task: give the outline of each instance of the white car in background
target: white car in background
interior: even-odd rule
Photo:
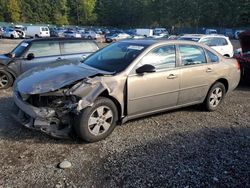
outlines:
[[[122,40],[132,38],[132,36],[126,33],[113,33],[115,34],[107,35],[106,38],[106,42],[108,42],[108,43]]]
[[[95,31],[89,30],[90,31],[85,31],[84,34],[83,32],[81,36],[84,38],[91,39],[97,39],[101,38],[101,35],[96,33]]]
[[[11,28],[6,28],[4,31],[2,36],[4,37],[2,38],[9,38],[14,39],[19,38],[19,35],[17,31]]]
[[[4,31],[4,30],[1,26],[0,28],[0,38],[2,38]]]
[[[64,37],[69,38],[81,38],[81,34],[75,31],[65,31],[64,33]]]
[[[231,42],[228,37],[221,35],[209,35],[191,34],[187,34],[189,35],[185,35],[179,38],[179,40],[186,40],[193,41],[206,44],[218,52],[222,55],[226,57],[233,57],[234,53],[233,46]]]
[[[208,35],[213,34],[217,34],[217,30],[215,29],[206,29],[205,34]]]
[[[50,31],[48,27],[46,26],[27,26],[26,33],[26,37],[36,38],[45,37],[50,37]]]

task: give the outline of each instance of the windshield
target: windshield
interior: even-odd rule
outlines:
[[[137,57],[144,51],[147,46],[143,44],[137,44],[126,42],[121,42],[119,43],[115,43],[105,48],[88,57],[84,62],[86,64],[92,67],[105,71],[118,73],[126,69],[136,57]]]
[[[25,42],[20,43],[11,53],[16,55],[14,56],[16,57],[20,57],[23,53],[25,49],[29,46],[29,43]]]

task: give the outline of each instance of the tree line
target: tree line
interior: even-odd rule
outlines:
[[[208,1],[202,0],[0,0],[0,21],[18,23],[22,22],[33,23],[44,23],[60,25],[96,25],[122,27],[148,27],[163,26],[168,27],[172,26],[179,27],[205,27],[209,26],[218,27],[246,27],[250,26],[250,0],[206,0]]]

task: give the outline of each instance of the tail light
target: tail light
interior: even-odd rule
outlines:
[[[237,62],[237,70],[240,70],[240,63],[238,59]]]

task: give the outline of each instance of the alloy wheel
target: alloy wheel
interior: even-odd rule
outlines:
[[[113,122],[113,116],[114,116],[112,111],[109,107],[105,106],[98,106],[100,107],[96,108],[90,116],[88,122],[88,128],[91,134],[98,136],[103,134],[108,131],[111,126]]]
[[[0,72],[0,88],[4,88],[7,84],[8,85],[9,80],[8,79],[7,75],[3,73]]]
[[[221,101],[223,96],[223,92],[221,88],[218,87],[214,89],[211,94],[209,100],[210,105],[214,108],[218,106]]]

